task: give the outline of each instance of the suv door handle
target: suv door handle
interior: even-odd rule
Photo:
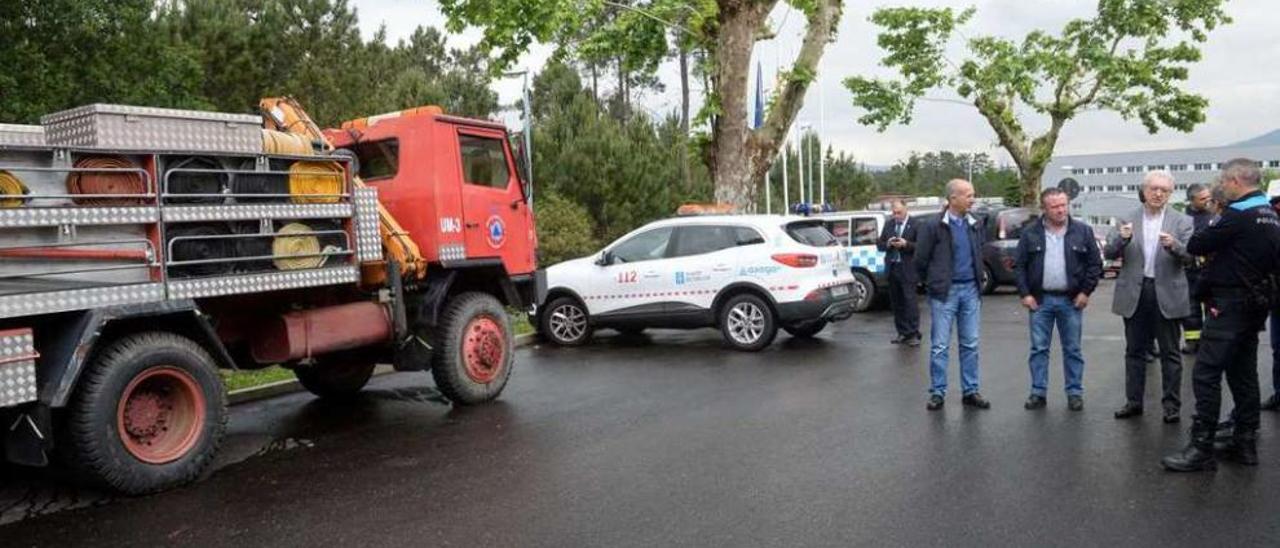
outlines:
[[[726,264],[718,264],[713,267],[713,271],[722,272],[731,270],[730,265]]]
[[[469,223],[465,223],[465,227],[468,228],[478,228],[480,223],[476,222],[467,222]]]
[[[660,277],[660,274],[656,271],[651,271],[653,270],[644,272],[643,276],[646,278],[655,278]]]

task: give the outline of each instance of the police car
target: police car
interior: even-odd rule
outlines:
[[[890,213],[882,211],[825,212],[812,218],[821,220],[825,226],[848,252],[848,266],[854,280],[854,312],[864,312],[870,309],[880,297],[887,294],[889,284],[887,254],[877,248],[877,240],[888,221]]]
[[[546,270],[547,293],[533,315],[538,330],[548,341],[561,345],[580,345],[587,341],[595,328],[608,327],[630,334],[649,327],[672,328],[719,327],[726,342],[737,350],[756,351],[770,345],[780,328],[797,337],[812,337],[832,321],[844,320],[853,313],[854,294],[847,253],[819,220],[791,217],[755,215],[726,215],[674,218],[650,223],[618,239],[594,255],[553,265]]]

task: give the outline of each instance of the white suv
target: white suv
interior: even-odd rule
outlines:
[[[547,292],[535,311],[535,324],[546,339],[561,345],[585,344],[594,328],[609,327],[628,334],[648,327],[677,328],[719,327],[727,343],[740,350],[757,351],[771,344],[779,327],[798,337],[810,337],[830,323],[850,317],[855,303],[847,253],[819,220],[794,217],[733,215],[681,217],[650,223],[620,238],[595,255],[553,265],[546,270]]]

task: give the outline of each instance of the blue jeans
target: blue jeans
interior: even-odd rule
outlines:
[[[1068,396],[1078,396],[1083,394],[1082,379],[1085,365],[1081,348],[1082,318],[1082,311],[1076,308],[1071,298],[1063,296],[1044,295],[1037,310],[1030,312],[1030,321],[1031,347],[1029,359],[1029,366],[1031,377],[1031,395],[1045,397],[1048,384],[1048,369],[1053,330],[1055,322],[1058,328],[1060,344],[1063,350],[1063,358],[1065,389]]]
[[[944,396],[947,389],[947,371],[952,325],[956,326],[958,340],[963,394],[969,395],[979,391],[979,355],[980,299],[978,285],[974,282],[953,283],[946,299],[942,300],[930,297],[929,301],[931,313],[931,350],[930,365],[931,381],[930,394]]]

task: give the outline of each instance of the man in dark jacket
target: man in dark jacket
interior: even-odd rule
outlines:
[[[917,222],[910,218],[905,203],[901,200],[893,200],[892,205],[892,216],[885,225],[878,239],[877,246],[879,250],[886,253],[890,294],[890,301],[898,337],[891,342],[895,344],[905,344],[909,346],[918,346],[922,337],[919,331],[919,313],[916,292],[916,277],[913,263],[915,246],[917,238]]]
[[[1029,410],[1045,408],[1048,379],[1048,368],[1053,327],[1056,323],[1063,352],[1064,380],[1069,410],[1076,411],[1084,409],[1082,379],[1085,366],[1081,345],[1083,311],[1101,276],[1102,270],[1101,256],[1092,229],[1089,225],[1073,220],[1069,217],[1069,196],[1060,188],[1048,188],[1040,196],[1042,218],[1023,231],[1015,252],[1015,277],[1022,303],[1030,312],[1031,346],[1029,360],[1031,379],[1031,393],[1024,407]]]
[[[1203,317],[1202,304],[1193,296],[1198,282],[1200,267],[1200,260],[1193,262],[1186,267],[1186,275],[1188,279],[1188,285],[1192,293],[1191,300],[1191,314],[1183,320],[1183,336],[1184,340],[1183,353],[1188,354],[1195,354],[1201,334],[1201,329],[1203,325]],[[1214,215],[1209,211],[1208,206],[1211,199],[1211,190],[1206,186],[1199,184],[1192,184],[1186,190],[1186,214],[1192,219],[1194,231],[1198,232],[1208,227]]]
[[[988,409],[991,405],[979,392],[979,353],[981,254],[984,232],[978,220],[968,213],[976,199],[972,184],[962,179],[953,179],[946,184],[947,209],[939,215],[920,221],[914,262],[920,279],[924,280],[928,293],[931,316],[931,343],[930,362],[931,384],[927,410],[941,410],[947,386],[947,368],[952,327],[955,324],[958,340],[964,405],[981,409]]]

